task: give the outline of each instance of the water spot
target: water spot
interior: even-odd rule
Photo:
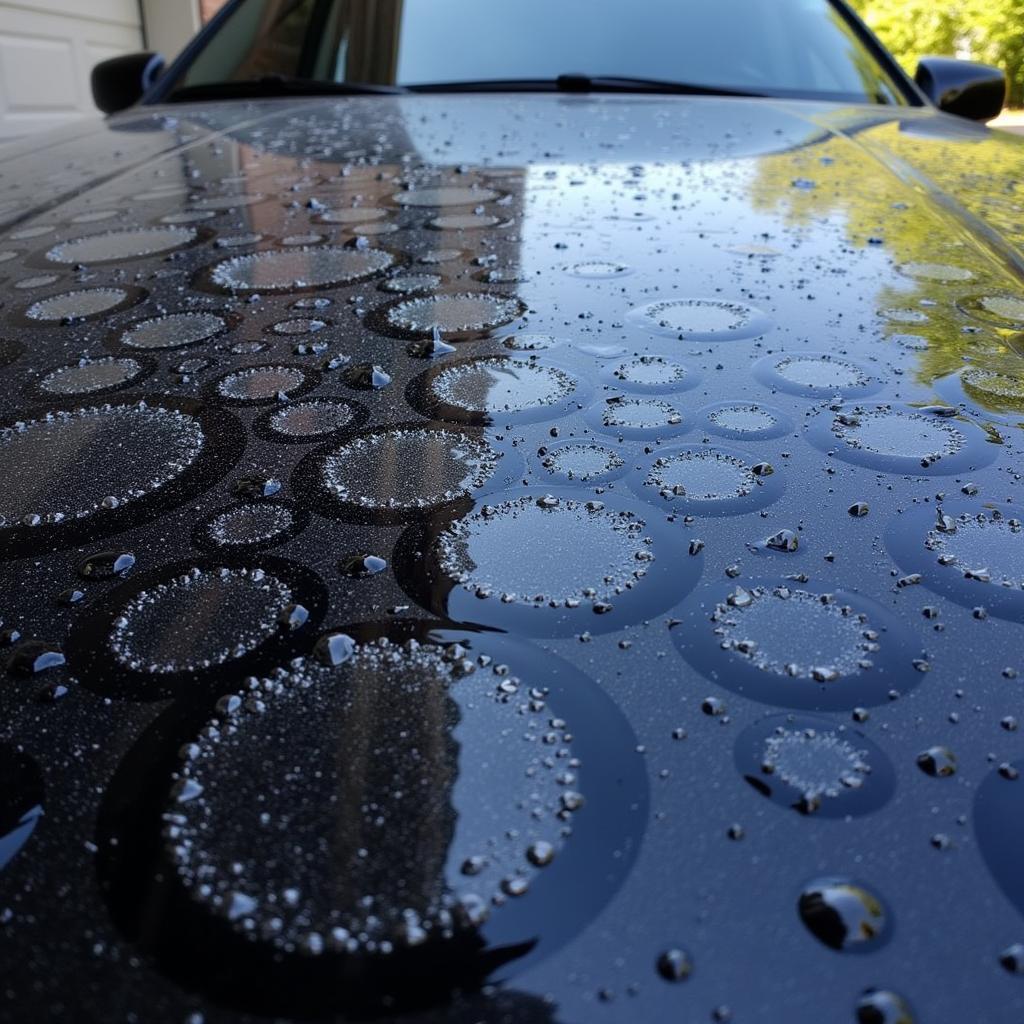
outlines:
[[[655,355],[640,355],[622,362],[613,367],[610,372],[610,378],[619,386],[629,390],[652,392],[678,391],[694,387],[698,382],[697,377],[683,364]]]
[[[1024,298],[1008,295],[980,295],[962,299],[957,304],[960,310],[977,320],[1003,326],[1024,327]]]
[[[263,235],[255,232],[232,235],[224,235],[218,238],[214,243],[217,248],[235,248],[244,247],[257,244],[263,239]]]
[[[626,461],[612,449],[596,443],[577,442],[550,449],[544,449],[542,453],[541,464],[549,473],[567,482],[578,482],[582,483],[605,482],[619,476],[626,466]]]
[[[375,555],[363,553],[357,553],[345,557],[339,563],[339,570],[344,576],[354,579],[366,579],[384,572],[388,566],[387,560]]]
[[[144,350],[182,347],[210,340],[225,331],[228,325],[224,318],[216,314],[204,312],[179,312],[141,320],[129,327],[121,336],[122,343],[129,347]]]
[[[846,397],[862,396],[878,390],[882,384],[866,370],[850,360],[827,353],[802,353],[790,355],[773,355],[760,360],[754,365],[754,374],[766,386],[789,393],[809,397],[818,397],[838,395]]]
[[[21,253],[11,250],[0,251],[0,263],[5,263],[18,257]]]
[[[632,274],[632,268],[627,265],[611,261],[591,260],[574,264],[566,268],[566,272],[572,276],[590,280],[602,280],[625,276]]]
[[[736,763],[747,782],[775,803],[807,815],[841,819],[872,813],[887,803],[895,789],[895,774],[885,753],[863,733],[823,718],[776,714],[744,730],[736,744]]]
[[[28,307],[25,314],[30,320],[50,322],[92,318],[124,307],[130,301],[130,293],[123,288],[93,288],[66,292],[37,301]]]
[[[71,264],[85,264],[139,258],[164,253],[192,243],[197,237],[195,230],[185,227],[152,227],[127,229],[83,237],[59,244],[46,252],[46,258],[52,262]]]
[[[658,974],[667,981],[676,982],[687,980],[693,971],[693,960],[688,952],[679,948],[673,948],[664,951],[657,957],[656,966]]]
[[[889,337],[891,341],[910,351],[926,351],[929,347],[929,343],[928,339],[922,336],[913,334],[894,334]]]
[[[136,563],[135,555],[129,551],[112,549],[92,553],[79,563],[76,570],[82,578],[88,580],[106,580],[128,576],[134,568]]]
[[[171,580],[141,591],[123,606],[113,623],[107,644],[118,662],[134,671],[159,674],[201,670],[238,658],[257,648],[277,631],[279,617],[293,601],[291,589],[283,582],[259,569],[203,569],[195,567]]]
[[[215,211],[186,209],[166,214],[160,217],[160,222],[164,224],[175,225],[198,223],[214,218],[216,215]]]
[[[688,341],[715,341],[755,337],[768,333],[772,324],[763,312],[743,303],[712,299],[681,298],[659,301],[631,310],[627,319],[646,330],[656,334]]]
[[[480,213],[458,213],[437,216],[428,221],[428,226],[437,230],[475,230],[495,227],[501,223],[501,218],[493,215]]]
[[[401,300],[387,308],[382,317],[387,327],[404,335],[431,335],[437,329],[446,337],[459,338],[487,332],[510,323],[521,315],[526,307],[516,297],[479,293],[442,294]]]
[[[353,407],[344,401],[327,399],[311,399],[306,401],[291,403],[280,409],[273,410],[266,421],[270,431],[282,439],[303,440],[326,436],[352,424],[355,418]]]
[[[669,401],[652,398],[637,398],[614,396],[594,405],[588,413],[587,419],[601,431],[627,436],[644,436],[653,435],[661,438],[670,433],[681,433],[689,427],[679,409]]]
[[[381,283],[380,288],[385,291],[400,294],[415,294],[433,291],[441,285],[443,279],[438,275],[423,273],[425,274],[406,274],[386,279]]]
[[[502,343],[506,348],[516,351],[539,351],[554,348],[561,344],[561,340],[552,335],[531,333],[511,334],[503,339]]]
[[[287,336],[305,335],[315,333],[328,327],[328,322],[317,318],[291,318],[273,324],[271,329],[278,335]]]
[[[402,206],[427,207],[467,206],[490,202],[501,197],[498,192],[485,188],[451,186],[449,187],[423,188],[400,192],[392,196],[393,201]]]
[[[228,291],[283,292],[350,284],[366,280],[394,265],[394,257],[385,251],[368,248],[325,247],[275,250],[234,257],[216,264],[209,273],[214,284]]]
[[[1020,409],[1024,404],[1024,379],[1018,376],[987,369],[979,366],[969,366],[960,373],[960,380],[967,394],[979,398],[984,406],[994,404],[998,407]]]
[[[56,369],[47,374],[39,384],[42,390],[55,395],[70,395],[83,394],[117,387],[126,384],[142,372],[142,367],[135,359],[110,357],[96,360],[84,360],[77,364]]]
[[[338,501],[362,511],[403,512],[433,508],[462,498],[484,486],[492,477],[497,467],[499,455],[484,438],[460,431],[428,427],[394,427],[353,437],[326,456],[323,465],[323,486]]]
[[[927,775],[938,778],[950,777],[956,773],[957,759],[951,750],[943,746],[933,746],[917,755],[916,762],[919,768]]]
[[[508,492],[455,522],[432,521],[424,528],[412,528],[396,552],[397,573],[403,586],[425,606],[458,621],[471,621],[534,636],[554,636],[588,631],[609,632],[654,613],[675,601],[698,579],[702,559],[687,558],[677,535],[665,523],[644,518],[644,506],[605,494],[600,501],[584,501],[557,490],[553,493],[527,490]],[[426,560],[415,551],[428,551]]]
[[[905,276],[916,280],[949,283],[970,281],[975,277],[974,273],[966,268],[944,264],[925,262],[912,262],[901,265],[896,269]]]
[[[698,413],[698,422],[703,429],[713,434],[735,440],[767,440],[783,436],[793,429],[791,420],[782,412],[759,403],[747,402],[726,402],[707,407]]]
[[[564,370],[529,359],[500,356],[488,356],[464,361],[446,363],[426,373],[421,393],[417,397],[421,410],[439,418],[470,422],[488,421],[491,417],[516,415],[520,418],[555,416],[559,406],[577,391],[578,382]]]
[[[954,519],[944,515],[925,537],[925,547],[934,554],[937,565],[948,572],[961,574],[964,579],[979,584],[991,584],[998,587],[1024,589],[1024,536],[1019,518],[1003,518],[999,512],[981,511],[972,515],[964,514]],[[983,595],[975,593],[982,601]]]
[[[367,224],[387,216],[387,211],[381,208],[356,206],[327,210],[319,215],[318,220],[324,223],[349,225],[347,224]]]
[[[118,216],[121,211],[115,210],[95,210],[93,211],[86,211],[70,218],[70,223],[80,224],[85,223],[92,223],[110,219]]]
[[[825,878],[809,883],[801,892],[798,903],[799,915],[807,929],[822,943],[832,949],[845,952],[868,952],[878,948],[888,937],[889,915],[881,899],[867,887],[854,881],[840,878]]]
[[[36,224],[11,232],[7,237],[11,240],[25,240],[43,236],[55,230],[56,225],[50,224]]]
[[[196,901],[247,938],[289,955],[376,954],[423,945],[430,947],[478,929],[493,913],[500,918],[509,893],[525,892],[531,880],[548,869],[533,864],[527,852],[541,843],[562,855],[573,814],[564,806],[565,787],[558,779],[573,751],[567,722],[556,733],[564,755],[554,759],[542,739],[550,730],[543,700],[531,704],[508,699],[521,683],[467,660],[465,647],[382,640],[350,645],[336,667],[301,660],[220,703],[218,718],[188,745],[168,801],[163,838],[180,879]],[[305,751],[303,767],[294,763],[296,745]],[[469,860],[479,865],[472,875],[459,870]]]
[[[296,526],[295,517],[287,506],[266,502],[262,503],[242,505],[228,509],[214,516],[207,527],[208,538],[217,548],[235,548],[254,545],[264,545],[268,542],[289,536]]]
[[[302,389],[307,383],[307,375],[301,368],[290,366],[257,366],[236,371],[222,378],[216,385],[217,393],[224,398],[234,401],[247,403],[273,401],[282,395],[288,395]]]
[[[206,439],[198,422],[184,413],[139,405],[79,409],[72,412],[55,411],[40,419],[23,422],[0,431],[0,475],[8,484],[0,495],[0,529],[26,524],[54,524],[112,509],[143,497],[180,476],[198,457]]]
[[[1024,944],[1020,943],[1013,943],[1002,950],[999,955],[999,964],[1009,973],[1015,975],[1024,975]]]
[[[810,590],[790,581],[775,583],[755,580],[731,581],[713,581],[687,601],[671,634],[682,656],[705,676],[746,697],[778,706],[811,710],[845,710],[887,702],[893,690],[905,692],[919,684],[923,674],[915,669],[913,648],[906,630],[892,614],[859,594]]]
[[[438,249],[425,252],[418,257],[418,262],[427,265],[435,265],[454,261],[460,259],[464,253],[459,249]]]
[[[5,743],[0,745],[0,872],[2,872],[28,841],[43,814],[44,792],[42,777],[35,763],[25,754],[14,747]]]
[[[929,318],[927,314],[920,310],[900,308],[891,308],[880,311],[879,315],[883,318],[892,323],[909,324],[923,324],[928,322]]]
[[[845,461],[886,472],[914,474],[950,474],[986,464],[995,458],[996,452],[981,429],[964,420],[897,405],[846,406],[837,411],[822,415],[809,431],[809,439],[818,447]]]
[[[50,286],[59,280],[61,276],[54,274],[44,274],[21,279],[14,283],[14,288],[21,290],[31,290],[37,288]]]
[[[255,205],[263,201],[264,197],[261,193],[244,194],[240,193],[222,195],[212,195],[190,199],[190,206],[195,209],[220,211]]]
[[[356,363],[346,367],[342,375],[344,381],[350,387],[361,390],[379,390],[387,387],[392,383],[393,377],[377,364],[367,363]]]
[[[674,509],[697,515],[728,515],[763,507],[778,498],[783,490],[782,474],[759,474],[754,472],[754,466],[742,453],[704,447],[691,447],[659,454],[631,477],[634,488],[640,496],[657,503],[667,503]]]
[[[857,1024],[916,1024],[916,1018],[907,1001],[900,995],[892,991],[879,989],[866,989],[859,998],[855,1008]]]

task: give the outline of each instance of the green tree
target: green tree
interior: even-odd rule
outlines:
[[[1003,68],[1010,85],[1010,106],[1024,106],[1024,6],[1020,0],[960,0],[954,4],[947,0],[851,0],[852,5],[911,75],[920,57],[927,54],[946,55],[964,55]]]

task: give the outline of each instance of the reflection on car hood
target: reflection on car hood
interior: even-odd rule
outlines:
[[[9,584],[0,593],[6,672],[0,683],[0,926],[17,941],[3,997],[20,1019],[47,1020],[73,994],[85,1017],[234,1020],[394,1014],[403,1021],[659,1021],[679,1018],[804,1021],[1021,1019],[1024,827],[1015,708],[1024,594],[1024,539],[1017,516],[1024,398],[1024,147],[1020,141],[926,110],[721,98],[460,94],[149,107],[6,149],[0,158],[0,554]]]

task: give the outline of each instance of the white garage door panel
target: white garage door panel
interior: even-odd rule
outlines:
[[[30,5],[0,0],[0,139],[23,135],[78,119],[99,116],[91,100],[89,78],[92,66],[101,59],[143,48],[139,9],[135,0],[36,0]]]

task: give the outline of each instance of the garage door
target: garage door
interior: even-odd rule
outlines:
[[[109,57],[143,48],[138,0],[23,0],[19,2],[0,1],[0,139],[26,135],[98,113],[91,101],[89,78],[92,65]]]

